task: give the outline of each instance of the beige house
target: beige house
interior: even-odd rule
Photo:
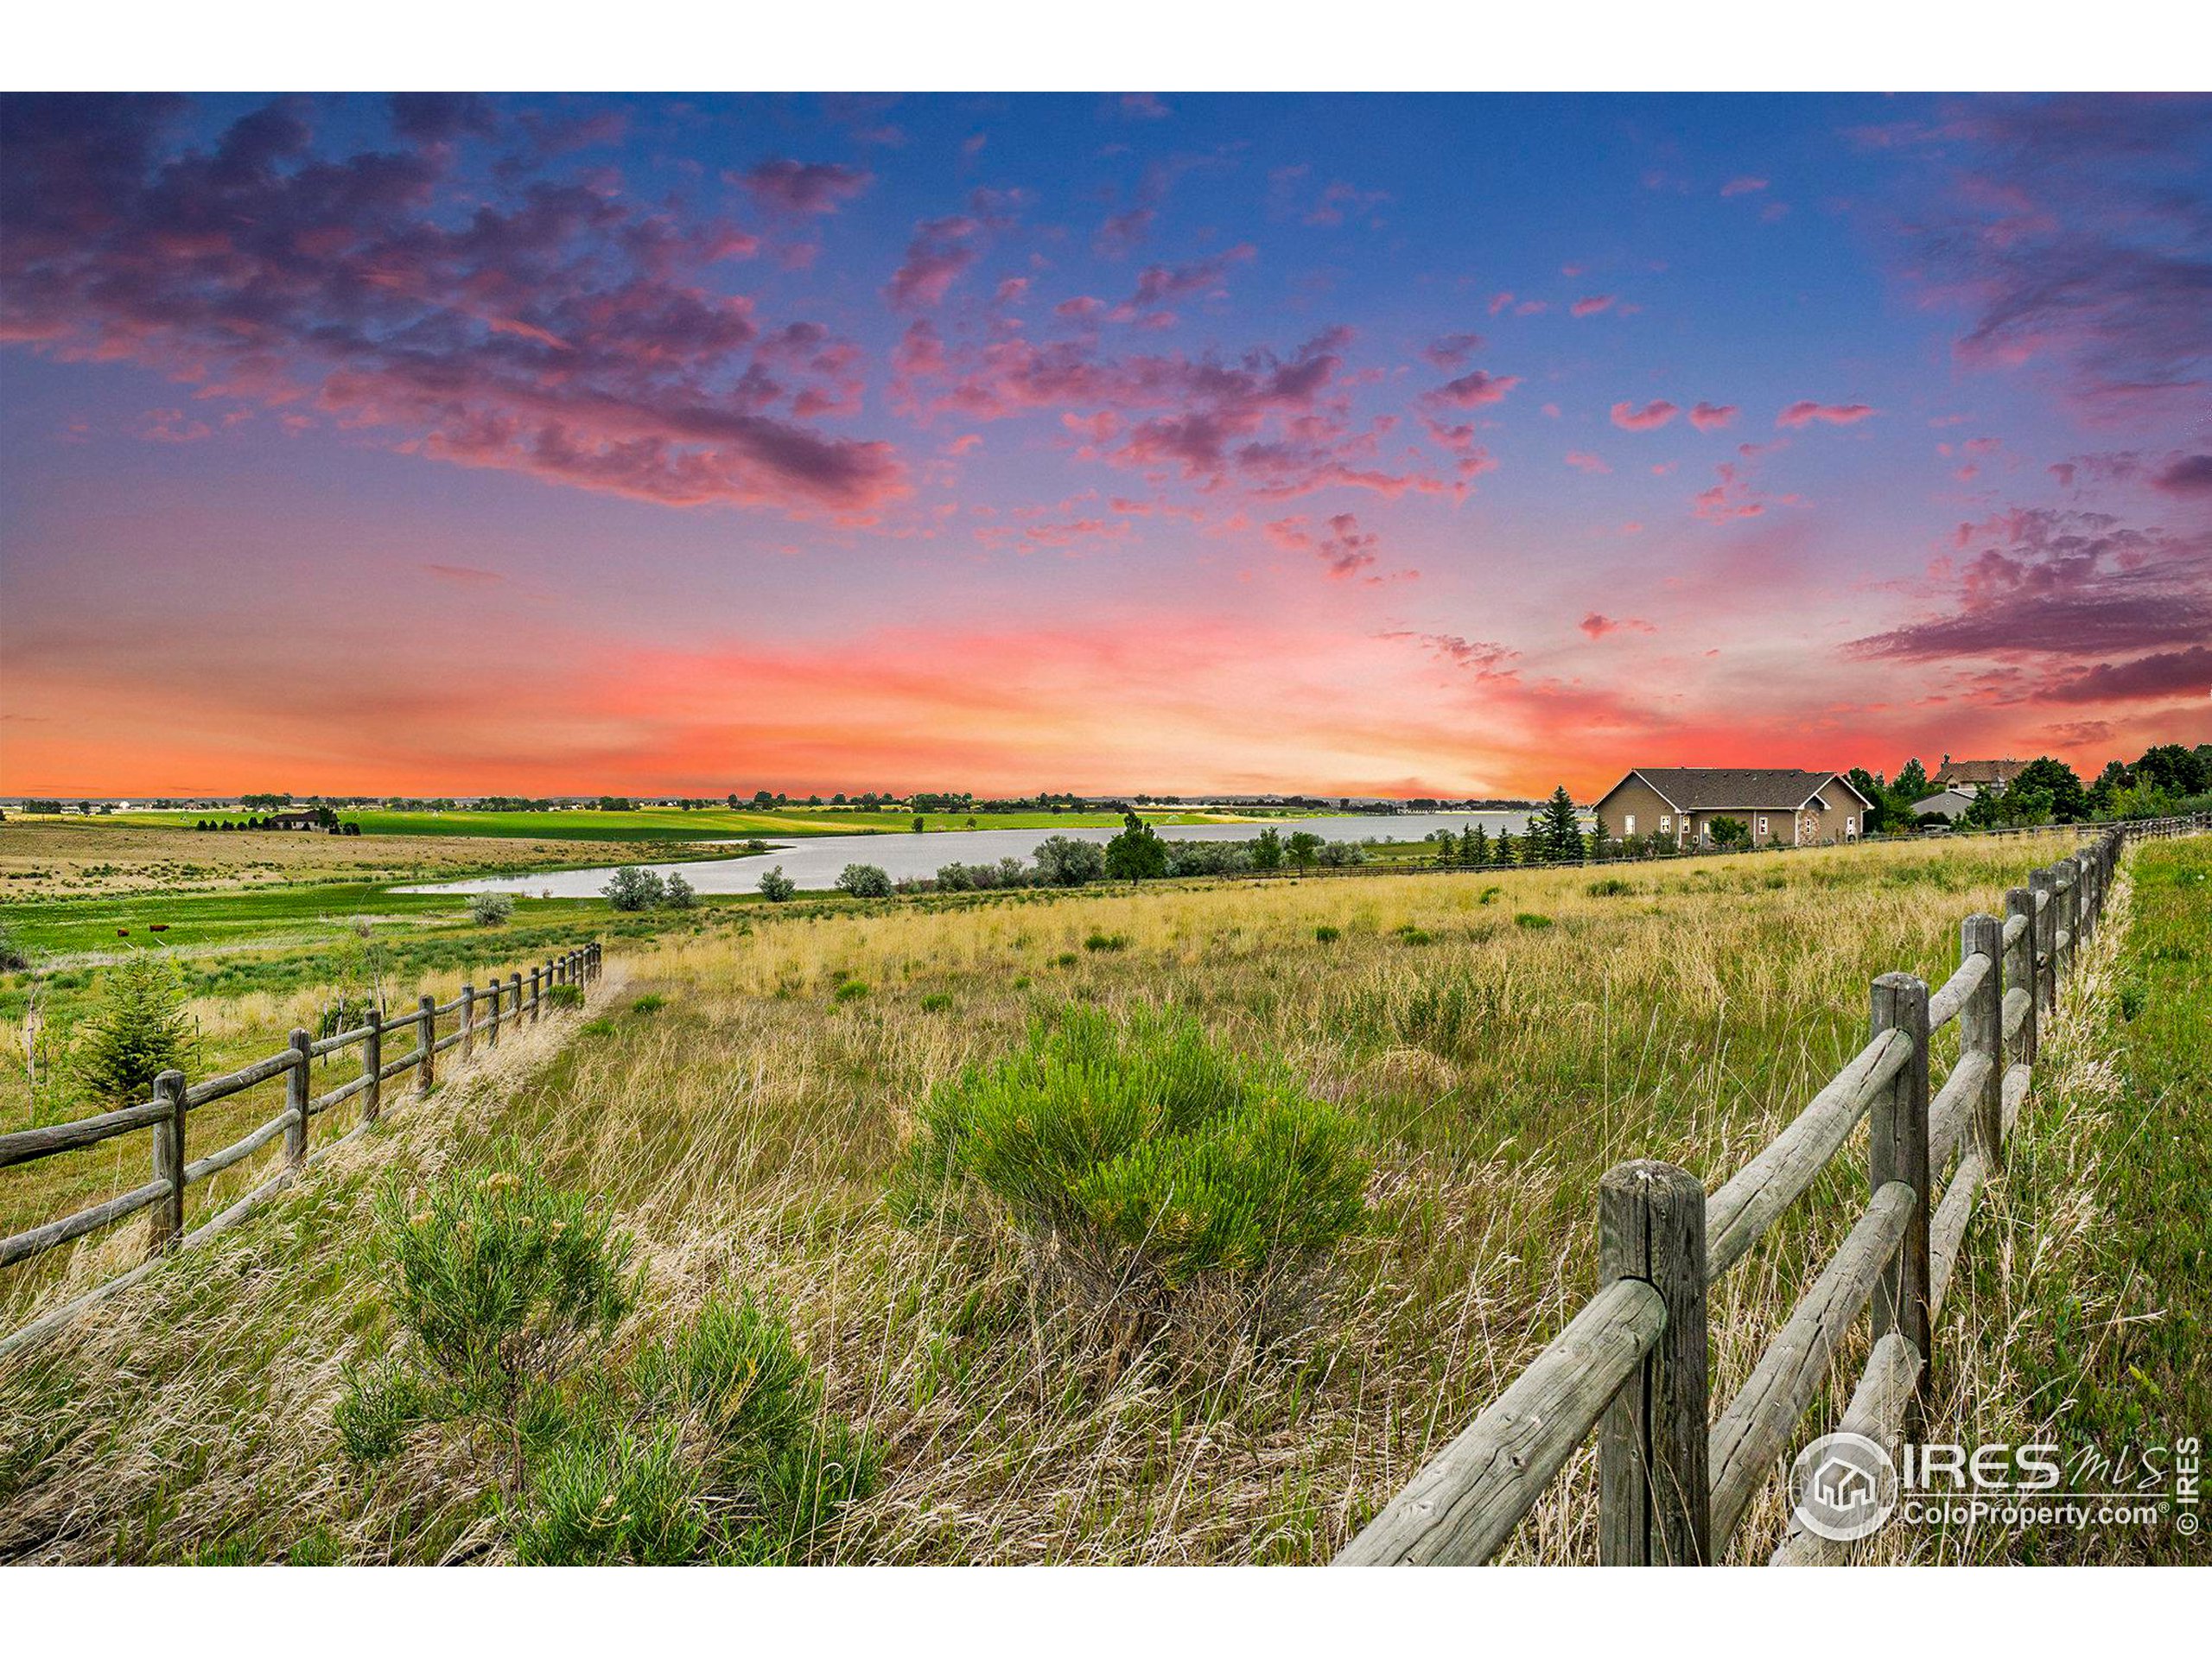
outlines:
[[[1955,760],[1947,754],[1929,783],[1932,789],[1938,791],[1953,788],[1970,794],[1992,785],[2007,785],[2028,764],[2017,759]]]
[[[1646,767],[1631,771],[1599,800],[1595,810],[1607,836],[1617,838],[1657,836],[1679,847],[1710,845],[1713,821],[1726,817],[1745,823],[1753,844],[1814,845],[1853,840],[1862,833],[1871,804],[1840,772],[1783,768]]]

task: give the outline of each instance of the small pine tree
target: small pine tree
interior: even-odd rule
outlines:
[[[1545,861],[1579,861],[1583,852],[1579,816],[1572,798],[1563,785],[1556,787],[1538,820],[1530,826],[1529,841],[1531,855]]]
[[[102,975],[100,1004],[85,1027],[72,1055],[71,1071],[86,1098],[105,1108],[120,1108],[150,1097],[155,1079],[164,1071],[186,1068],[196,1047],[196,1029],[185,1010],[183,985],[173,964],[155,952],[133,951]]]
[[[1491,854],[1489,837],[1481,825],[1478,823],[1470,827],[1462,836],[1463,861],[1471,867],[1479,867],[1488,862]]]
[[[1502,828],[1493,844],[1493,862],[1499,867],[1509,866],[1517,861],[1517,848],[1515,837],[1509,828]]]

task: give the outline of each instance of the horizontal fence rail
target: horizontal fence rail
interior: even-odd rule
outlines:
[[[193,1084],[177,1070],[156,1078],[153,1099],[71,1122],[0,1135],[0,1170],[35,1162],[142,1130],[151,1130],[151,1179],[143,1185],[0,1240],[0,1268],[29,1261],[143,1211],[151,1211],[145,1262],[0,1339],[0,1356],[41,1339],[103,1296],[137,1279],[153,1262],[232,1225],[334,1147],[363,1132],[380,1116],[383,1084],[412,1071],[418,1096],[435,1087],[437,1056],[457,1050],[465,1063],[478,1043],[496,1046],[503,1027],[539,1020],[561,986],[585,987],[603,973],[602,946],[595,940],[532,967],[480,989],[470,984],[442,1005],[425,995],[413,1009],[320,1039],[298,1028],[281,1052]],[[188,1128],[194,1110],[281,1077],[286,1091],[283,1109],[226,1146],[187,1161]],[[187,1191],[250,1157],[282,1135],[285,1158],[276,1174],[188,1234],[184,1228]],[[358,1075],[321,1095],[310,1093],[313,1061],[355,1047],[361,1051]],[[312,1146],[314,1119],[357,1097],[361,1103],[356,1128],[318,1150]],[[413,1046],[386,1059],[383,1039],[404,1033]],[[453,1028],[439,1035],[439,1020],[450,1020]]]
[[[1338,1565],[1476,1565],[1493,1558],[1595,1428],[1598,1432],[1599,1560],[1606,1565],[1707,1564],[1719,1557],[1796,1438],[1845,1338],[1863,1314],[1872,1319],[1872,1353],[1839,1424],[1891,1449],[1917,1431],[1932,1389],[1934,1322],[1953,1280],[1978,1192],[2003,1166],[2005,1144],[2028,1092],[2037,1054],[2081,944],[2094,937],[2126,843],[2212,830],[2212,814],[2101,827],[2077,849],[2008,892],[2005,916],[1971,915],[1961,925],[1960,966],[1933,994],[1913,975],[1887,974],[1872,982],[1869,1041],[1777,1137],[1709,1197],[1689,1172],[1647,1160],[1608,1171],[1599,1189],[1599,1289],[1530,1365],[1362,1529],[1337,1557]],[[1717,1416],[1708,1388],[1706,1290],[1745,1255],[1840,1154],[1861,1121],[1869,1122],[1869,1204]],[[1794,1529],[1771,1557],[1777,1565],[1834,1560],[1838,1547]],[[1931,1093],[1929,1038],[1955,1023],[1959,1058]]]

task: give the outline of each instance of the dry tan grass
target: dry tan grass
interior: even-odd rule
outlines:
[[[490,868],[543,868],[582,862],[607,864],[685,856],[687,849],[669,844],[417,836],[342,836],[298,831],[200,832],[186,826],[116,824],[104,820],[15,817],[0,823],[0,899],[23,901],[107,894],[232,891],[318,881],[427,880]]]
[[[884,1485],[849,1516],[827,1554],[880,1561],[1311,1561],[1325,1558],[1542,1346],[1592,1285],[1596,1179],[1622,1157],[1662,1156],[1717,1181],[1770,1137],[1863,1039],[1867,980],[1900,966],[1939,979],[1956,961],[1958,920],[1990,907],[2058,845],[2017,842],[1698,861],[1633,871],[1629,895],[1593,896],[1589,873],[1527,871],[1186,888],[877,909],[811,919],[767,913],[629,958],[632,988],[669,999],[657,1013],[617,1012],[543,1068],[408,1127],[404,1157],[475,1157],[493,1136],[517,1135],[560,1181],[602,1194],[645,1246],[659,1319],[734,1281],[780,1297],[828,1378],[830,1409],[868,1423],[886,1446]],[[1376,1217],[1294,1341],[1268,1352],[1122,1353],[1029,1290],[1011,1243],[899,1226],[881,1201],[917,1103],[935,1083],[1014,1042],[1033,1013],[1063,1001],[1176,1002],[1234,1045],[1278,1053],[1372,1127]],[[139,1351],[147,1388],[166,1396],[176,1351],[245,1340],[218,1303],[142,1305],[64,1365],[71,1408],[101,1431],[38,1459],[41,1519],[0,1535],[0,1548],[97,1558],[150,1502],[114,1465],[208,1468],[162,1488],[161,1551],[256,1528],[268,1551],[320,1525],[363,1559],[445,1559],[474,1523],[425,1470],[365,1492],[332,1479],[327,1424],[339,1363],[368,1353],[382,1329],[363,1312],[359,1257],[308,1238],[280,1278],[315,1287],[261,1369],[283,1386],[287,1464],[219,1439],[219,1393],[127,1421],[113,1357]],[[1718,1294],[1715,1389],[1732,1391],[1864,1195],[1853,1154]],[[1530,1518],[1514,1559],[1587,1559],[1592,1545],[1585,1468]],[[25,1439],[21,1401],[0,1401],[0,1448]],[[1768,1497],[1746,1532],[1753,1544],[1779,1522]],[[314,1221],[357,1228],[357,1197]],[[248,1345],[279,1340],[266,1305]],[[868,994],[833,1002],[846,977]]]

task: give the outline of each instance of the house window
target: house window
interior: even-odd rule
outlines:
[[[1637,833],[1637,820],[1635,815],[1631,813],[1624,816],[1624,836],[1632,836]]]
[[[1855,837],[1856,830],[1856,823],[1855,815],[1847,815],[1846,821],[1846,830],[1847,838]]]
[[[1761,815],[1757,818],[1757,833],[1763,837],[1766,836],[1769,832],[1769,821],[1766,816]]]
[[[1659,828],[1662,832],[1669,831],[1671,827],[1670,815],[1662,815],[1659,818]]]

